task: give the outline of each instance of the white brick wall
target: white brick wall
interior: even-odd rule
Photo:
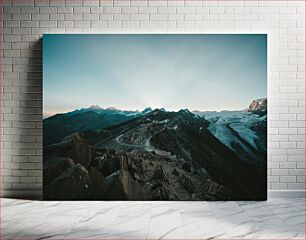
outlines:
[[[305,54],[305,10],[304,1],[206,1],[196,0],[188,1],[180,0],[176,1],[136,0],[86,0],[82,1],[62,0],[3,0],[3,42],[2,46],[3,62],[1,71],[3,76],[2,99],[3,106],[1,115],[2,123],[1,129],[2,137],[1,143],[2,151],[1,165],[2,173],[2,187],[4,196],[13,195],[20,190],[25,191],[42,190],[42,124],[41,120],[42,108],[42,57],[41,38],[43,33],[94,33],[123,32],[156,32],[160,33],[175,32],[222,33],[269,33],[269,73],[268,86],[269,108],[268,175],[269,189],[294,190],[304,189],[305,185],[304,171],[305,165]]]

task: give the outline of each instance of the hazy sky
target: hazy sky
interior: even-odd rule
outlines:
[[[146,107],[159,108],[163,107],[168,110],[178,110],[184,108],[192,110],[236,110],[246,108],[253,99],[267,97],[267,42],[266,35],[261,34],[255,35],[250,34],[244,35],[239,34],[203,35],[196,34],[186,35],[151,35],[146,34],[128,35],[78,35],[48,35],[43,36],[43,64],[44,112],[52,113],[65,112],[97,104],[104,108],[113,107],[125,110],[140,110]]]

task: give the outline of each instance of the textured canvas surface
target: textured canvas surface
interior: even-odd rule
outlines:
[[[193,34],[186,35],[128,34],[100,35],[44,35],[43,42],[44,117],[43,125],[44,191],[44,199],[105,200],[266,200],[267,183],[267,36],[262,34],[227,34],[211,35]]]

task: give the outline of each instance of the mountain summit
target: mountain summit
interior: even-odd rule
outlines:
[[[91,109],[97,110],[101,110],[104,108],[102,108],[98,105],[92,105],[88,108]]]
[[[261,99],[257,99],[252,101],[252,102],[249,106],[248,111],[251,112],[258,112],[258,113],[262,112],[266,112],[267,110],[267,98],[263,98]]]

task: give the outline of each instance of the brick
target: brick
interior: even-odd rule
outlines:
[[[83,16],[82,14],[65,14],[65,20],[82,20]]]
[[[45,33],[49,31],[49,28],[47,27],[43,27],[45,28],[39,27],[41,28],[32,28],[32,35],[25,35],[22,37],[22,41],[32,42],[39,39],[41,35],[42,36]],[[23,57],[27,57],[29,55],[23,55]],[[35,36],[36,34],[37,36],[37,37]]]
[[[49,14],[32,14],[32,20],[49,20]]]
[[[138,8],[136,7],[122,7],[121,9],[121,13],[126,14],[138,13]]]
[[[14,0],[13,2],[12,0],[12,5],[15,6],[34,6],[34,0]]]
[[[4,50],[3,55],[5,57],[20,57],[20,51],[18,50]]]
[[[81,1],[83,2],[83,6],[99,6],[99,0],[92,0],[88,1]]]
[[[208,14],[210,10],[210,8],[206,7],[196,7],[195,9],[197,14]]]
[[[212,14],[217,13],[225,13],[225,8],[223,7],[210,7],[209,9],[209,13],[214,13]]]
[[[272,184],[272,189],[278,190],[279,189],[287,189],[288,186],[287,183],[272,183],[271,186]]]
[[[202,14],[202,19],[205,20],[210,20],[208,21],[214,20],[218,20],[218,14],[204,14],[203,16]]]
[[[279,22],[277,21],[255,21],[257,22],[253,21],[255,22],[251,22],[251,28],[262,28],[266,29],[273,28],[278,28],[279,26]]]
[[[121,21],[107,21],[107,27],[110,28],[120,28],[121,26]]]
[[[74,7],[73,10],[74,13],[78,13],[89,14],[91,11],[90,7]]]
[[[167,6],[167,1],[157,0],[148,0],[148,6]]]
[[[274,155],[281,155],[286,154],[286,149],[270,149],[269,154]],[[288,136],[287,138],[283,137],[285,138],[281,141],[288,141]],[[278,140],[276,139],[275,139],[272,140],[272,135],[271,137],[271,141],[276,141]],[[273,138],[275,138],[275,136],[273,136]]]
[[[305,176],[296,176],[296,182],[301,183],[305,183]]]
[[[194,21],[177,21],[177,26],[180,28],[193,28],[194,26]]]
[[[28,170],[28,172],[29,176],[42,177],[42,175],[43,175],[41,170]]]
[[[21,7],[4,6],[3,8],[3,12],[4,14],[9,13],[21,13]]]
[[[28,174],[28,170],[18,170],[14,169],[12,170],[11,171],[11,176],[17,177],[21,177],[29,175]]]
[[[185,6],[187,7],[191,6],[200,7],[202,6],[202,1],[187,0],[185,0]]]
[[[23,183],[35,183],[36,182],[36,178],[35,177],[31,177],[27,176],[28,177],[20,177],[20,181]]]
[[[280,120],[296,120],[296,114],[280,114]]]
[[[297,129],[295,128],[279,128],[279,134],[282,135],[282,134],[286,135],[290,135],[297,134]]]
[[[210,23],[210,27],[217,28],[233,28],[234,26],[234,22],[232,21],[211,21]]]
[[[39,8],[37,7],[22,7],[21,9],[21,13],[39,13]]]
[[[167,14],[176,13],[176,8],[174,7],[158,7],[157,12],[162,14],[169,13]]]
[[[296,168],[296,163],[294,162],[280,162],[280,168]]]
[[[287,152],[290,156],[291,154],[294,155],[305,155],[305,149],[288,149]]]
[[[113,5],[116,6],[122,6],[120,7],[130,6],[130,0],[115,0]]]
[[[113,20],[113,14],[99,14],[99,19],[100,21],[107,20]]]
[[[252,8],[251,9],[251,13],[256,13],[260,14],[265,13],[269,14],[274,13],[278,13],[278,8],[276,7],[254,7]]]
[[[130,2],[130,6],[137,6],[138,7],[143,6],[147,6],[148,4],[146,0],[131,0]]]
[[[251,27],[251,23],[248,21],[235,21],[235,27],[238,28],[244,28],[249,29]]]
[[[289,127],[305,127],[305,121],[290,121],[289,123]]]
[[[57,21],[64,20],[65,19],[65,15],[63,14],[54,14],[50,15],[50,21]]]
[[[280,176],[280,182],[291,183],[295,183],[296,181],[296,176]]]
[[[66,1],[64,0],[50,0],[50,6],[65,6],[66,5]]]
[[[158,26],[158,21],[140,21],[140,28],[157,28]]]
[[[33,21],[21,21],[20,23],[22,28],[35,28],[39,27],[39,21],[35,21],[31,20]]]
[[[100,14],[101,13],[102,15],[103,11],[103,8],[101,7],[91,7],[90,9],[90,13],[96,13]]]
[[[89,28],[90,26],[90,21],[74,21],[74,27],[81,28]]]
[[[6,42],[20,42],[21,40],[21,36],[13,35],[4,35],[3,37],[3,41]]]
[[[139,7],[138,9],[139,13],[157,13],[157,7]]]
[[[39,23],[40,27],[56,27],[57,25],[57,21],[40,21]]]
[[[13,28],[12,31],[13,36],[14,34],[19,35],[24,35],[31,34],[31,28]]]
[[[38,6],[49,6],[50,3],[49,0],[35,0],[35,4],[33,5]]]
[[[177,7],[177,13],[186,13],[184,14],[188,13],[191,14],[196,12],[195,7]]]
[[[139,21],[123,21],[121,24],[122,27],[127,28],[138,28],[139,26]]]
[[[91,21],[91,27],[96,28],[106,28],[107,26],[107,21]]]
[[[285,148],[290,149],[288,148],[295,149],[296,147],[296,143],[294,142],[280,142],[280,148]]]
[[[7,183],[15,183],[20,181],[20,178],[19,177],[9,176],[4,176],[3,179],[4,182]]]
[[[130,20],[149,20],[149,14],[133,14],[131,15],[130,16]]]
[[[114,0],[100,0],[99,6],[113,6],[114,4]]]
[[[233,20],[241,20],[245,19],[243,17],[243,15],[235,14],[219,14],[219,20],[223,21],[222,20],[228,21]]]
[[[244,2],[236,1],[230,1],[224,0],[222,1],[218,1],[219,6],[244,6]]]
[[[158,21],[158,27],[165,28],[175,28],[177,23],[175,22],[177,21]]]
[[[279,176],[268,176],[268,182],[271,183],[278,183],[279,181]]]
[[[83,19],[86,20],[99,20],[99,14],[83,14]]]
[[[78,0],[68,0],[70,1],[66,1],[66,6],[82,6],[82,4],[83,6],[82,1]]]
[[[301,42],[289,42],[287,43],[289,51],[291,49],[301,50],[299,49],[304,49],[304,42],[305,40],[303,39],[301,40],[299,41]],[[298,37],[297,35],[297,39],[298,41]]]
[[[177,0],[170,0],[172,1],[168,1],[168,6],[181,7],[185,5],[184,2],[185,1]]]
[[[299,190],[297,189],[305,190],[305,183],[288,183],[288,189],[292,189]]]
[[[103,13],[110,14],[117,13],[121,13],[121,8],[119,7],[104,7],[103,9]]]
[[[20,27],[20,21],[4,21],[3,24],[4,28],[9,28]]]
[[[304,169],[305,167],[305,162],[297,162],[296,165],[297,168],[300,169]]]
[[[305,169],[289,169],[289,175],[292,176],[304,176],[305,174]]]
[[[12,20],[31,20],[31,14],[13,14],[12,16]]]
[[[280,56],[295,57],[297,56],[297,51],[295,50],[280,50]]]
[[[271,169],[278,169],[279,167],[279,162],[268,162],[268,168]]]
[[[57,9],[57,13],[60,14],[72,14],[73,12],[73,7],[58,7]]]
[[[185,20],[188,21],[201,21],[202,19],[202,14],[185,14]]]
[[[245,13],[249,14],[247,13],[251,13],[251,8],[249,7],[235,7],[234,10],[235,13],[243,14]]]
[[[184,14],[169,14],[168,17],[169,20],[172,21],[180,21],[184,20]]]
[[[300,154],[296,155],[292,155],[288,156],[288,161],[290,161],[299,162],[297,161],[305,162],[305,158],[303,154]]]
[[[114,14],[113,16],[114,20],[130,20],[130,15],[126,14]]]

